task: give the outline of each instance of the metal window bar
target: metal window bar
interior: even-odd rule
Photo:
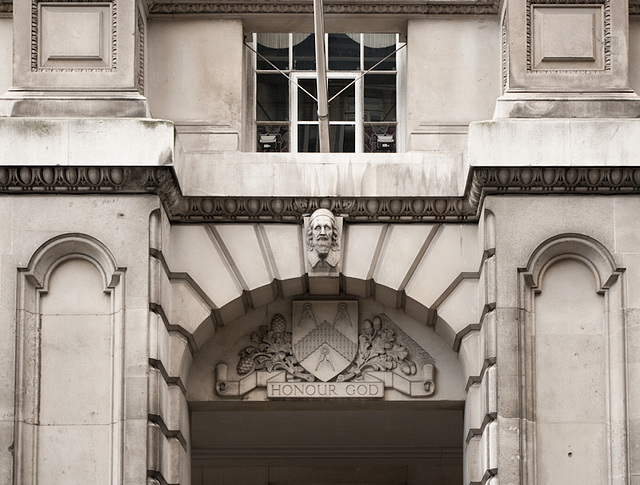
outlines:
[[[350,83],[337,93],[328,100],[328,104],[336,98],[346,90],[353,85],[360,79],[370,72],[387,59],[395,54],[406,46],[406,44],[403,44],[393,52],[389,54],[384,58],[379,61],[373,66],[369,69],[358,76]]]
[[[373,66],[356,77],[356,78],[328,100],[328,104],[363,77],[389,58],[407,46],[405,43],[382,59]],[[250,46],[245,41],[244,45],[272,66],[276,70],[285,77],[294,85],[311,97],[314,101],[318,102],[317,98],[291,78],[288,74],[276,66],[268,59]]]
[[[244,41],[244,45],[250,50],[267,62],[270,65],[281,74],[287,78],[289,82],[297,87],[309,96],[315,101],[318,102],[318,99],[314,96],[307,90],[301,86],[295,81],[285,72],[274,65],[271,61],[261,54],[255,49],[250,46]]]

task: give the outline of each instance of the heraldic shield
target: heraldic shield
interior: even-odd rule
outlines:
[[[309,372],[322,381],[328,381],[336,376],[348,367],[355,357],[358,349],[358,301],[293,301],[292,336],[292,350],[301,365]]]

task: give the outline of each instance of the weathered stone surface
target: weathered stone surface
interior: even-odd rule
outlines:
[[[186,158],[185,165],[177,169],[185,195],[201,196],[230,195],[270,196],[274,194],[281,196],[315,195],[320,197],[376,195],[382,197],[388,197],[427,194],[438,196],[456,195],[463,192],[466,174],[466,166],[461,153],[434,153],[378,154],[372,155],[339,153],[325,154],[304,154],[262,153],[255,157],[232,153],[210,154],[193,153]]]
[[[0,118],[0,137],[11,141],[0,145],[0,158],[5,164],[16,165],[68,165],[84,166],[89,165],[162,166],[171,165],[177,161],[180,156],[174,142],[174,129],[172,123],[161,120],[68,119],[24,118]]]
[[[4,93],[0,116],[0,305],[0,483],[32,482],[29,450],[37,450],[38,476],[54,483],[108,481],[111,472],[128,484],[173,484],[303,482],[312,476],[332,484],[345,477],[402,483],[518,483],[537,470],[538,481],[626,484],[640,475],[640,279],[637,220],[640,179],[638,149],[640,69],[640,21],[627,15],[627,2],[507,0],[505,26],[496,2],[327,2],[327,26],[341,32],[397,32],[408,45],[398,53],[398,154],[328,154],[254,153],[253,54],[242,44],[255,32],[311,32],[310,2],[166,1],[138,2],[15,2],[15,17],[0,0],[0,93]],[[322,207],[341,219],[342,264],[332,277],[331,298],[359,305],[358,330],[349,343],[324,336],[317,342],[359,347],[341,381],[302,380],[315,372],[268,370],[268,365],[293,366],[284,333],[294,332],[293,303],[327,301],[309,279],[303,219]],[[55,265],[34,272],[30,265],[61,238],[73,241],[46,260]],[[356,357],[371,358],[381,369],[366,368]],[[397,326],[381,339],[383,321]],[[147,118],[147,95],[153,115],[170,121]],[[329,317],[323,328],[342,328]],[[100,257],[86,243],[105,248]],[[267,359],[242,359],[271,352]]]
[[[640,120],[547,120],[542,121],[528,120],[501,120],[485,121],[471,124],[469,134],[469,162],[471,166],[534,166],[538,165],[553,166],[598,167],[611,165],[616,166],[634,166],[639,163],[633,140],[640,135]],[[519,140],[516,145],[512,140]]]

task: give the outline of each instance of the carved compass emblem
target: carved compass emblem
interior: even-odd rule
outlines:
[[[357,301],[293,301],[292,335],[292,347],[293,353],[301,365],[309,372],[322,381],[326,382],[338,375],[350,365],[354,359],[358,350],[358,306]]]

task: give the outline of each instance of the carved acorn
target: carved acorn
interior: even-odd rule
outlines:
[[[405,361],[404,361],[401,367],[402,372],[407,375],[415,375],[417,371],[417,367],[415,363],[411,361],[407,360]]]

